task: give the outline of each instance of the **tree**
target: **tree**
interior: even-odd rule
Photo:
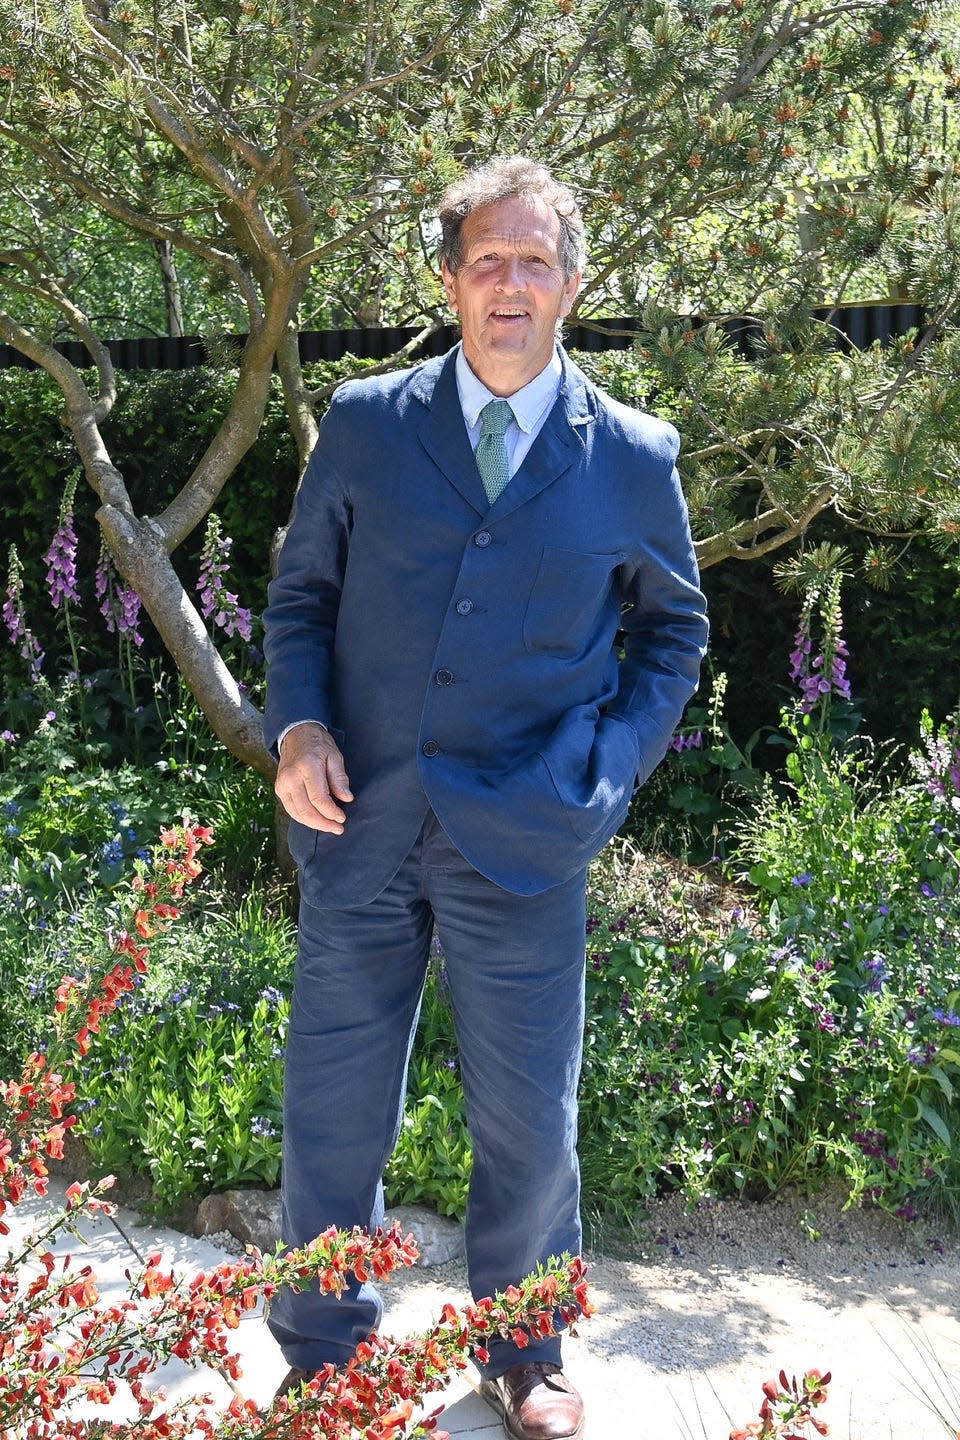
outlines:
[[[593,254],[579,318],[647,308],[638,364],[687,431],[687,482],[703,563],[763,553],[797,538],[827,506],[880,525],[956,532],[957,340],[947,327],[960,295],[956,161],[934,123],[954,81],[931,0],[728,0],[494,0],[487,4],[443,0],[427,14],[408,0],[298,4],[298,0],[175,0],[0,0],[0,149],[4,170],[0,335],[56,378],[86,479],[99,496],[98,521],[120,574],[133,586],[215,730],[235,754],[268,772],[258,714],[240,693],[178,578],[171,556],[209,511],[259,429],[275,363],[301,461],[310,453],[323,397],[306,386],[296,337],[301,316],[416,322],[426,335],[445,315],[432,260],[431,207],[462,164],[507,149],[540,154],[583,195]],[[231,408],[200,461],[161,515],[137,516],[101,431],[117,392],[96,304],[109,272],[139,286],[153,274],[152,306],[206,330],[243,333]],[[925,332],[887,356],[835,353],[809,319],[809,301],[829,282],[834,300],[866,268],[898,275],[929,311]],[[843,190],[841,153],[854,131],[865,154],[866,117],[915,114],[920,91],[936,113],[913,125],[923,139],[907,153],[887,149],[869,190]],[[724,337],[732,314],[759,317],[759,354],[749,363]],[[86,344],[97,378],[69,364],[52,342],[65,329]],[[814,204],[819,222],[815,246],[798,225]]]

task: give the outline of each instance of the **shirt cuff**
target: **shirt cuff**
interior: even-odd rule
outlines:
[[[315,724],[320,726],[324,731],[329,729],[323,722],[306,716],[303,720],[299,720],[290,724],[283,729],[280,733],[277,740],[277,750],[278,756],[282,751],[283,743],[287,735],[293,730],[304,724]]]

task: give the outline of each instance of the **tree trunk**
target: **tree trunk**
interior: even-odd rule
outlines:
[[[163,283],[167,321],[167,333],[172,337],[183,337],[184,327],[180,283],[172,244],[169,240],[161,239],[156,242]]]

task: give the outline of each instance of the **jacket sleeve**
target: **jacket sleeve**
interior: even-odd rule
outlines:
[[[671,426],[662,426],[669,442],[659,468],[659,483],[651,486],[645,513],[642,545],[623,565],[623,654],[620,662],[617,695],[607,708],[607,716],[628,722],[637,737],[639,781],[643,784],[663,757],[687,702],[697,688],[701,662],[706,652],[708,629],[705,599],[701,591],[686,506],[675,464],[679,441]]]
[[[351,527],[351,508],[341,462],[347,442],[341,408],[335,398],[320,427],[319,437],[298,490],[293,516],[280,551],[277,575],[270,583],[264,621],[264,648],[268,669],[264,738],[275,755],[279,735],[291,725],[306,719],[318,720],[334,732],[332,678],[336,627]]]

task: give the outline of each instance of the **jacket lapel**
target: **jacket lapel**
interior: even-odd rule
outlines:
[[[426,407],[419,429],[420,441],[430,457],[479,515],[485,515],[490,508],[469,439],[457,390],[454,349],[436,366],[428,363],[418,373],[414,382],[414,392]]]
[[[490,510],[491,518],[500,518],[519,508],[545,489],[582,458],[585,450],[585,427],[595,420],[595,406],[586,377],[571,364],[562,348],[563,379],[556,402],[519,469]]]
[[[456,383],[455,350],[436,363],[428,363],[415,375],[414,392],[426,407],[418,434],[426,452],[479,515],[499,518],[508,515],[545,489],[582,457],[585,448],[584,427],[595,419],[595,406],[588,381],[561,350],[563,377],[558,397],[546,421],[517,473],[491,508],[487,499],[466,430]]]

